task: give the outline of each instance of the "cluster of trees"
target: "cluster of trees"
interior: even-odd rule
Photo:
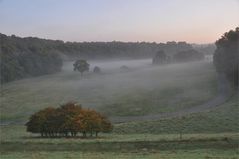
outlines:
[[[203,60],[204,58],[204,54],[193,49],[189,49],[189,50],[180,51],[171,56],[166,54],[163,50],[158,51],[153,58],[152,64],[167,64],[173,62],[185,62],[194,61]]]
[[[113,127],[110,121],[103,115],[99,113],[94,110],[81,108],[81,105],[71,102],[70,102],[63,105],[58,108],[46,108],[37,112],[31,116],[29,121],[26,124],[28,132],[41,134],[42,137],[57,137],[65,136],[63,137],[71,136],[75,136],[79,133],[82,133],[85,138],[89,133],[91,137],[95,134],[96,138],[99,132],[103,132],[107,133],[112,131]]]
[[[36,38],[21,38],[14,36],[8,36],[1,34],[0,35],[0,79],[1,83],[3,83],[27,77],[38,76],[40,75],[54,73],[60,71],[62,66],[62,60],[58,53],[56,49],[54,49],[48,41],[40,40]]]
[[[216,41],[216,47],[217,47],[213,58],[214,64],[218,72],[223,73],[225,73],[232,85],[234,87],[238,89],[238,85],[239,77],[238,79],[239,73],[239,28],[238,26],[235,30],[231,30],[228,32],[224,33],[224,34],[221,38]]]

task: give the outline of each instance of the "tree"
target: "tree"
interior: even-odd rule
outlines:
[[[76,117],[80,115],[82,111],[82,109],[81,105],[74,102],[68,102],[68,103],[61,105],[61,107],[56,110],[59,112],[59,119],[61,119],[60,131],[66,136],[68,136],[68,132],[72,133],[71,134],[71,136],[76,136],[77,132],[81,131],[80,130],[80,127],[76,120]]]
[[[84,109],[80,112],[82,113],[78,116],[78,122],[80,126],[80,129],[83,134],[84,137],[86,137],[86,134],[89,133],[90,133],[91,136],[93,136],[93,132],[98,130],[99,128],[100,130],[100,119],[97,113],[93,110],[88,109]]]
[[[46,108],[36,113],[31,116],[29,121],[26,124],[28,133],[29,132],[36,133],[40,133],[42,137],[43,136],[47,136],[50,135],[50,131],[48,131],[52,128],[47,125],[47,121],[48,121],[51,115],[55,113],[55,109],[50,107],[48,108]]]
[[[95,66],[93,70],[94,73],[101,73],[101,71],[100,67],[96,66]]]
[[[152,61],[153,64],[164,64],[168,63],[169,59],[168,61],[169,57],[163,52],[165,51],[161,50],[157,52]]]
[[[79,60],[75,61],[76,62],[72,65],[74,66],[74,71],[78,71],[82,74],[80,75],[83,75],[83,72],[88,71],[89,71],[90,64],[88,64],[86,60]]]
[[[105,133],[108,133],[112,131],[113,130],[113,126],[109,120],[108,120],[106,116],[101,115],[101,129],[102,127],[101,131]],[[96,135],[97,137],[97,132]]]
[[[224,34],[220,39],[216,41],[216,50],[214,54],[213,61],[216,68],[217,72],[225,74],[232,85],[233,87],[238,89],[238,85],[239,77],[238,79],[239,73],[239,28],[238,26],[235,30],[231,30],[228,32],[224,33]]]

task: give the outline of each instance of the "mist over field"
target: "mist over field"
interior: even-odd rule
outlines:
[[[19,120],[26,120],[29,114],[42,108],[50,106],[55,107],[69,101],[74,101],[80,103],[85,107],[94,108],[109,116],[124,116],[153,114],[159,112],[175,111],[181,107],[187,107],[191,104],[196,105],[211,98],[215,92],[211,90],[211,84],[215,80],[216,76],[211,62],[207,61],[192,62],[158,66],[152,65],[152,59],[144,59],[140,60],[89,61],[90,65],[90,71],[83,74],[83,76],[78,72],[73,71],[73,62],[65,62],[61,72],[53,75],[47,75],[39,77],[20,80],[2,86],[2,94],[1,98],[2,104],[1,111],[4,112],[1,118],[6,120],[10,119],[10,121],[15,118]],[[102,72],[98,74],[91,71],[94,66],[99,66]],[[127,70],[122,70],[121,66],[128,66]]]

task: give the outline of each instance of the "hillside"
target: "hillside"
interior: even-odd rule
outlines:
[[[15,80],[29,77],[33,77],[42,75],[55,73],[60,71],[62,66],[62,60],[57,52],[48,42],[43,40],[39,40],[35,38],[21,38],[14,36],[7,36],[3,34],[0,34],[0,76],[0,83],[4,83]]]

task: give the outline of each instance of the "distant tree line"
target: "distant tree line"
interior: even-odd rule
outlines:
[[[21,38],[14,36],[7,36],[0,33],[0,79],[1,83],[3,83],[27,77],[30,77],[54,73],[60,71],[62,66],[62,60],[58,53],[58,51],[51,45],[50,41],[44,40],[40,40],[36,38]]]
[[[99,132],[103,132],[107,133],[112,131],[113,127],[110,121],[103,115],[91,109],[85,109],[81,107],[81,105],[71,102],[70,102],[63,105],[58,108],[53,108],[49,107],[39,111],[32,115],[29,120],[26,124],[28,132],[41,134],[42,137],[66,137],[70,136],[75,137],[78,133],[82,133],[84,138],[88,134],[91,136],[95,135],[97,137]]]
[[[171,56],[178,52],[187,50],[192,49],[191,45],[185,42],[176,42],[158,43],[136,42],[119,42],[115,41],[111,42],[65,42],[58,40],[53,40],[43,39],[32,37],[21,38],[13,35],[11,36],[7,36],[0,33],[0,48],[1,68],[0,73],[1,77],[1,83],[12,81],[18,79],[46,74],[54,73],[61,70],[62,62],[64,60],[87,59],[85,60],[94,59],[99,59],[126,58],[131,59],[148,58],[152,58],[158,50],[163,50],[167,55]]]
[[[198,51],[194,49],[188,49],[190,50],[179,51],[173,55],[171,56],[166,54],[163,50],[159,50],[155,55],[152,62],[154,64],[167,64],[175,62],[182,62],[197,61],[202,60],[204,59],[204,55],[203,53]]]
[[[223,73],[225,73],[231,83],[233,87],[238,89],[238,85],[239,77],[238,79],[239,73],[239,28],[238,26],[235,30],[231,30],[228,32],[224,33],[224,34],[221,38],[216,41],[216,50],[214,54],[214,64],[218,72]]]

